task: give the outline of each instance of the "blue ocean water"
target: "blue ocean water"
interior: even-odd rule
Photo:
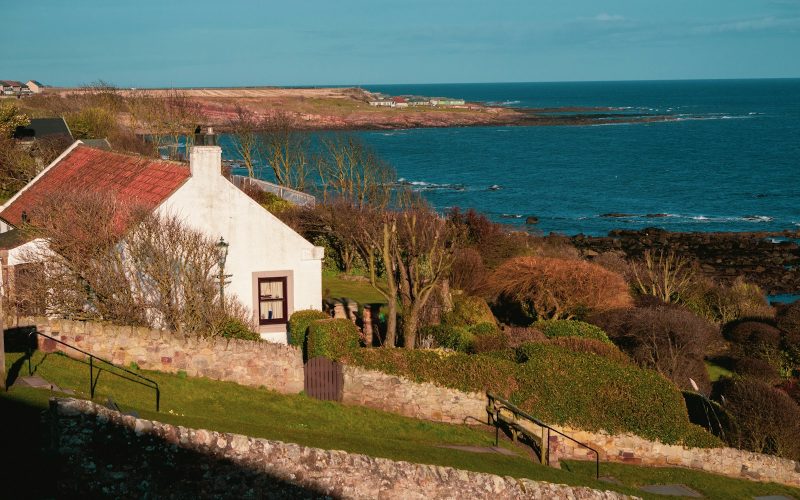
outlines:
[[[668,81],[414,85],[366,85],[365,89],[396,95],[444,96],[517,107],[542,108],[565,107],[612,107],[638,113],[671,115],[675,120],[657,123],[574,126],[443,128],[360,132],[363,138],[396,168],[399,177],[424,195],[440,211],[450,207],[475,208],[497,221],[523,226],[528,215],[540,218],[535,228],[544,232],[600,235],[617,228],[632,229],[654,226],[676,231],[748,231],[798,229],[800,219],[800,79],[779,80]],[[621,217],[602,217],[608,213],[627,214]]]

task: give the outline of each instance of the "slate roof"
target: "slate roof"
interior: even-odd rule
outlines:
[[[49,136],[61,135],[68,136],[72,141],[72,134],[63,117],[58,118],[35,118],[31,119],[30,124],[24,127],[19,127],[15,130],[14,137],[18,139],[37,139]]]
[[[0,250],[9,250],[20,246],[34,239],[32,234],[28,232],[17,229],[11,230],[0,234]]]
[[[159,160],[101,150],[79,144],[57,163],[48,168],[37,178],[30,183],[0,211],[0,218],[14,226],[20,226],[23,212],[29,212],[43,199],[66,188],[71,189],[113,193],[119,200],[131,202],[149,209],[154,209],[175,192],[190,176],[189,166],[176,162]]]
[[[107,151],[111,151],[112,149],[110,142],[105,138],[101,139],[81,139],[81,142],[86,146],[98,149],[106,150]]]

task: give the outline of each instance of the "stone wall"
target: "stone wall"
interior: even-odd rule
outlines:
[[[599,450],[601,461],[605,461],[655,466],[680,466],[733,477],[764,481],[772,481],[800,487],[800,463],[787,459],[730,448],[703,449],[669,445],[644,439],[631,434],[613,435],[602,432],[590,432],[556,425],[552,426],[575,439]],[[400,377],[346,365],[344,372],[343,403],[362,405],[411,417],[448,423],[475,424],[487,421],[487,397],[481,393],[467,393],[426,383],[416,383]],[[550,433],[551,464],[557,465],[559,459],[594,460],[594,454],[566,439]],[[536,435],[541,435],[541,428],[530,424]]]
[[[54,450],[60,457],[59,494],[65,496],[139,497],[143,496],[181,498],[214,497],[237,498],[290,498],[303,497],[428,499],[433,498],[475,498],[514,499],[525,498],[614,499],[627,497],[617,493],[471,472],[445,467],[401,462],[338,451],[331,451],[233,434],[185,428],[123,415],[87,401],[71,399],[51,399],[51,410]]]
[[[416,383],[397,376],[351,366],[344,366],[343,403],[348,404],[361,405],[410,417],[441,422],[461,424],[472,424],[485,423],[487,419],[486,405],[487,399],[484,393],[466,393],[456,390],[437,386],[430,383]]]
[[[39,332],[44,333],[120,366],[127,367],[134,362],[139,368],[173,373],[183,371],[189,376],[201,377],[234,382],[248,386],[263,387],[287,394],[298,393],[304,389],[304,377],[302,355],[297,347],[262,341],[251,341],[177,334],[170,331],[78,321],[52,320],[45,318],[27,318],[20,321],[17,326],[35,326]],[[47,353],[57,350],[74,357],[81,357],[80,353],[38,335],[39,348]]]
[[[631,434],[615,435],[599,432],[589,432],[567,427],[552,426],[576,440],[598,449],[601,461],[608,461],[651,466],[679,466],[732,477],[768,482],[775,482],[800,487],[800,462],[768,455],[731,448],[689,448],[649,441]],[[551,463],[557,464],[559,459],[594,460],[594,453],[552,432],[550,437]]]

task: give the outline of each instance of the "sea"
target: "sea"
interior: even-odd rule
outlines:
[[[396,169],[399,182],[421,193],[438,210],[474,208],[497,221],[540,233],[603,235],[612,230],[657,227],[673,231],[778,231],[800,227],[800,79],[764,79],[760,80],[722,80],[395,85],[361,85],[367,90],[394,95],[414,95],[462,98],[468,101],[520,108],[564,108],[587,107],[614,108],[615,112],[670,116],[670,120],[661,122],[547,126],[459,127],[357,132],[376,152]]]

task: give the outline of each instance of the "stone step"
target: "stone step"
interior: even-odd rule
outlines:
[[[39,389],[43,389],[66,394],[75,395],[74,391],[67,389],[63,389],[55,384],[49,382],[37,374],[31,376],[22,376],[17,378],[12,386],[12,387],[30,387]]]

